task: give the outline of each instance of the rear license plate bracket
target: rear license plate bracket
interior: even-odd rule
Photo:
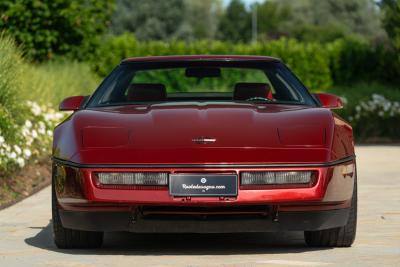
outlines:
[[[238,178],[236,174],[170,174],[169,179],[169,191],[172,196],[191,197],[199,196],[200,197],[206,197],[213,196],[217,197],[232,196],[237,196],[238,184]]]

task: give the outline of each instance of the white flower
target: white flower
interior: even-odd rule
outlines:
[[[21,168],[24,167],[25,163],[24,159],[22,158],[17,158],[16,163],[17,161],[17,163]]]
[[[31,121],[27,120],[25,121],[25,125],[27,128],[31,128],[32,126],[32,125]]]
[[[10,152],[11,151],[11,147],[7,144],[4,144],[3,146],[7,152]]]
[[[39,124],[39,128],[38,130],[39,134],[43,134],[41,135],[45,134],[46,127],[44,123],[41,121],[39,121],[38,126]]]
[[[32,155],[31,151],[28,149],[24,149],[24,151],[23,151],[25,156],[28,158]]]
[[[346,97],[342,96],[340,96],[341,99],[343,103],[343,105],[347,105],[348,103],[348,99]]]
[[[5,141],[4,137],[0,135],[0,144],[3,144]]]
[[[21,154],[22,152],[21,148],[19,146],[15,145],[14,144],[14,149],[17,154]]]
[[[383,95],[373,94],[370,99],[371,100],[365,101],[360,101],[358,105],[355,108],[355,116],[350,118],[357,121],[362,117],[368,117],[369,115],[376,116],[383,118],[388,117],[395,117],[400,115],[400,103],[396,101],[391,101],[385,98]]]
[[[31,112],[36,116],[38,116],[42,113],[42,109],[41,108],[37,103],[29,101],[28,104],[29,104],[31,108]]]
[[[14,159],[16,159],[17,155],[15,152],[13,152],[9,154],[9,158]]]
[[[31,133],[31,135],[35,140],[38,136],[38,134],[36,130],[33,130]]]

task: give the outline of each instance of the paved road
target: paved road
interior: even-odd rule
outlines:
[[[359,186],[359,221],[356,241],[352,248],[320,249],[311,249],[305,246],[302,233],[270,234],[190,235],[137,235],[122,233],[106,235],[104,248],[97,250],[57,250],[52,241],[50,215],[50,189],[46,188],[28,199],[0,212],[0,266],[14,267],[27,266],[49,266],[72,267],[99,266],[245,266],[400,266],[400,147],[378,146],[357,146]]]

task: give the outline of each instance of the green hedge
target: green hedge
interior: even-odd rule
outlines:
[[[92,64],[95,71],[101,76],[105,76],[124,58],[142,56],[169,55],[212,54],[265,55],[277,57],[281,59],[295,72],[308,88],[314,91],[325,91],[335,84],[343,84],[359,81],[378,81],[388,83],[400,83],[400,65],[397,54],[392,49],[381,46],[372,46],[368,43],[355,39],[341,39],[331,43],[325,44],[300,42],[293,39],[284,39],[252,44],[234,44],[226,42],[210,41],[201,41],[189,43],[178,41],[168,43],[155,41],[147,42],[138,42],[131,33],[118,36],[107,36],[97,51]]]
[[[108,37],[97,51],[95,58],[92,63],[96,72],[102,76],[106,75],[119,63],[121,59],[129,57],[164,55],[218,54],[221,55],[227,54],[248,55],[267,55],[281,58],[302,80],[308,87],[314,90],[324,90],[330,87],[332,83],[329,67],[329,53],[324,47],[316,43],[301,43],[294,40],[283,39],[266,43],[248,44],[235,44],[215,41],[211,42],[207,41],[202,41],[191,43],[186,43],[181,41],[177,41],[169,43],[153,41],[151,42],[137,42],[133,36],[129,34],[126,34],[115,37]]]
[[[357,82],[380,82],[392,84],[396,84],[400,83],[400,63],[399,58],[395,50],[389,47],[382,45],[372,45],[364,41],[356,39],[341,39],[326,45],[327,50],[329,51],[330,59],[330,68],[331,76],[335,84],[347,84]]]

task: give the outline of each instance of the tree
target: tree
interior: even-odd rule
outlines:
[[[222,16],[218,27],[219,31],[219,38],[223,40],[235,42],[246,42],[250,41],[251,35],[251,15],[248,11],[243,3],[239,0],[232,0],[227,7],[225,12]]]
[[[98,36],[106,31],[108,27],[109,20],[113,10],[113,0],[84,0],[80,1],[60,0],[2,0],[0,3],[0,29],[5,30],[14,37],[17,42],[23,45],[28,55],[34,59],[39,61],[53,58],[54,55],[61,55],[69,53],[78,58],[84,58],[97,47],[99,40]]]
[[[191,33],[191,36],[182,36],[182,39],[207,39],[211,40],[216,38],[217,31],[222,9],[222,2],[219,0],[185,0],[185,14],[184,23]]]
[[[184,9],[185,9],[183,0],[145,0],[117,0],[117,8],[112,18],[111,32],[115,34],[120,34],[126,32],[133,32],[138,40],[163,40],[175,38],[176,33],[179,32],[184,16]]]
[[[299,39],[304,40],[315,40],[330,41],[337,38],[349,35],[358,35],[370,40],[377,38],[381,38],[384,33],[381,26],[379,9],[375,1],[371,0],[300,0],[296,1],[283,0],[279,1],[279,5],[288,5],[291,9],[291,17],[285,25],[293,35]]]
[[[291,10],[289,4],[280,4],[275,1],[265,1],[260,4],[256,4],[257,6],[258,32],[262,38],[271,38],[273,39],[281,37],[283,35],[287,35],[287,30],[285,26],[285,22],[291,17]]]
[[[382,3],[382,9],[384,13],[383,24],[384,27],[393,45],[396,49],[400,51],[400,0],[383,0]]]

